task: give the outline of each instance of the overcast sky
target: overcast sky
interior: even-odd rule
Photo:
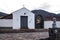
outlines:
[[[12,12],[17,10],[23,7],[23,4],[27,9],[32,10],[37,9],[41,9],[51,12],[58,14],[56,13],[60,13],[60,0],[0,0],[0,11],[7,13],[12,13]]]

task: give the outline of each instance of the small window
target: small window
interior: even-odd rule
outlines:
[[[23,14],[26,15],[26,13]]]

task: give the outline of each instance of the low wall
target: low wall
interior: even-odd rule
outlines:
[[[53,21],[44,21],[44,27],[45,29],[52,28]],[[60,28],[60,21],[56,21],[56,27],[59,28]]]
[[[12,19],[0,19],[0,27],[13,27],[13,23]]]

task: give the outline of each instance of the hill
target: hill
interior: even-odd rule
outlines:
[[[0,18],[4,16],[7,16],[8,14],[1,12],[0,13]]]
[[[33,10],[31,11],[37,15],[39,14],[43,16],[51,17],[56,16],[56,14],[48,12],[44,10]]]

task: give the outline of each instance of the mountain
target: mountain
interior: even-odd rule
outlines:
[[[44,10],[33,10],[31,11],[37,15],[39,15],[39,14],[43,16],[51,17],[56,16],[56,14],[48,12]]]
[[[44,10],[32,10],[32,11],[35,15],[39,15],[39,14],[43,16],[45,18],[43,19],[47,21],[48,20],[53,20],[53,17],[55,17],[57,21],[60,21],[60,14],[56,14],[48,12]]]
[[[60,13],[58,14],[56,15],[60,17]]]
[[[8,15],[8,14],[1,12],[0,13],[0,18],[4,16]]]
[[[0,11],[0,16],[6,16],[8,14],[1,12]]]

